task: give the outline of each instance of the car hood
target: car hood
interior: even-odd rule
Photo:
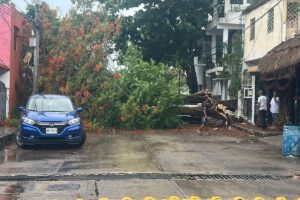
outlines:
[[[76,112],[41,112],[27,111],[24,115],[31,119],[35,121],[44,122],[63,122],[68,121],[72,119],[77,118],[78,116]]]

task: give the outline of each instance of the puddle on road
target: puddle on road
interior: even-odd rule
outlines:
[[[24,189],[22,185],[18,183],[17,184],[13,184],[8,186],[4,191],[4,194],[0,194],[0,199],[7,200],[12,200],[19,199],[17,198],[19,194],[24,193]]]
[[[33,161],[37,160],[58,159],[64,159],[67,154],[72,155],[80,155],[80,153],[81,149],[77,149],[73,147],[57,146],[58,145],[44,146],[46,147],[40,146],[36,146],[31,148],[25,149],[21,149],[17,147],[17,146],[13,144],[8,146],[4,149],[0,151],[0,164],[5,163],[12,162]]]
[[[13,162],[17,162],[19,161],[18,157],[18,153],[17,153],[15,148],[11,148],[10,146],[6,148],[1,151],[0,152],[1,156],[0,154],[0,163]]]
[[[48,186],[47,190],[50,191],[78,191],[80,188],[80,184],[55,184],[51,185],[48,185]]]

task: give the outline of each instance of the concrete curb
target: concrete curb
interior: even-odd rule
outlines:
[[[266,132],[261,130],[257,130],[253,129],[245,128],[236,124],[232,124],[232,127],[236,128],[236,129],[247,133],[258,137],[265,137],[278,136],[283,134],[279,132],[278,133],[270,132]]]
[[[0,150],[3,149],[15,139],[16,134],[16,130],[11,129],[13,130],[10,133],[3,135],[0,136]]]

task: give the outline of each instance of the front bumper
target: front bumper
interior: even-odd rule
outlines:
[[[74,125],[61,128],[58,128],[59,132],[56,134],[47,134],[45,133],[45,129],[30,125],[26,124],[22,122],[20,126],[19,130],[17,134],[17,139],[20,143],[25,144],[52,144],[63,143],[74,144],[78,144],[82,141],[84,136],[84,132],[82,128],[80,123]]]

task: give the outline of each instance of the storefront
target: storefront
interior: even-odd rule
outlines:
[[[300,36],[296,36],[279,45],[272,50],[265,56],[261,60],[259,66],[259,72],[262,85],[267,94],[270,100],[272,96],[272,92],[275,91],[278,93],[280,100],[280,120],[279,120],[282,124],[287,123],[295,124],[296,125],[300,125],[300,118],[299,120],[300,112],[300,52]]]

